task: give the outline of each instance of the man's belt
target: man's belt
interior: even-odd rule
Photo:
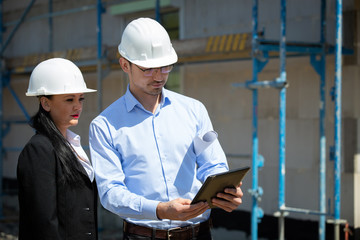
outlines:
[[[124,233],[128,233],[148,237],[154,237],[160,239],[177,239],[181,240],[188,239],[199,236],[210,231],[210,220],[203,222],[198,224],[181,227],[173,228],[165,230],[153,228],[149,227],[141,226],[128,222],[124,220],[123,223],[123,229]]]

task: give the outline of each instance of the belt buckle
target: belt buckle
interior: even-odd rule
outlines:
[[[176,230],[181,229],[181,227],[174,227],[176,228],[171,228],[167,229],[167,239],[170,240],[172,236],[170,232]]]

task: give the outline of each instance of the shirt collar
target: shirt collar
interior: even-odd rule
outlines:
[[[81,140],[80,136],[76,134],[68,129],[67,128],[67,132],[66,139],[67,139],[69,143],[77,147],[80,146],[81,142]]]
[[[130,91],[129,86],[128,84],[127,89],[127,90],[124,97],[125,97],[125,102],[126,108],[128,112],[132,111],[133,108],[137,105],[142,107],[141,103],[136,99]],[[168,90],[164,88],[162,90],[160,105],[160,108],[162,108],[171,103],[171,101],[169,97]]]
[[[162,98],[160,102],[160,104],[161,108],[166,106],[170,104],[171,102],[170,96],[169,95],[169,91],[167,89],[163,88],[162,91]]]

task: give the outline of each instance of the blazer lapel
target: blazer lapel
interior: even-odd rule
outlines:
[[[87,173],[85,169],[80,162],[79,163],[78,165],[77,163],[77,169],[80,173],[84,175],[88,178],[89,178]],[[83,160],[79,160],[77,161],[82,161]]]

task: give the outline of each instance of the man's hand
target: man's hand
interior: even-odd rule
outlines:
[[[235,188],[228,188],[224,189],[224,193],[219,193],[217,194],[217,198],[213,198],[212,200],[212,204],[228,212],[231,212],[237,208],[242,202],[243,193],[241,189],[242,182]]]
[[[180,220],[183,221],[193,218],[205,212],[209,207],[207,203],[205,202],[200,202],[195,204],[189,205],[191,204],[191,200],[187,199],[179,198],[168,202],[163,202],[159,203],[156,210],[157,216],[160,220],[161,219]]]

